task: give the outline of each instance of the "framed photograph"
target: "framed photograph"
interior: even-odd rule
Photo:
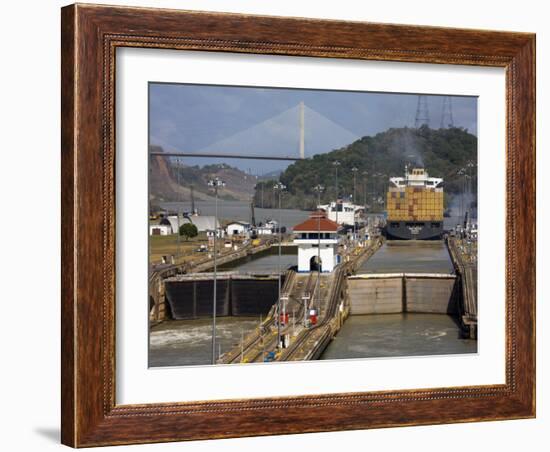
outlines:
[[[79,447],[524,418],[535,417],[535,38],[534,34],[76,4],[62,8],[62,443]]]

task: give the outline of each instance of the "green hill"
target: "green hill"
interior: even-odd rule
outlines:
[[[431,129],[423,125],[420,129],[404,128],[393,128],[372,137],[364,137],[345,147],[323,154],[316,155],[312,158],[295,162],[280,175],[280,181],[286,185],[288,191],[285,195],[284,207],[291,208],[311,209],[315,207],[317,196],[312,188],[320,183],[326,188],[321,201],[333,200],[336,194],[334,161],[339,160],[338,175],[339,196],[347,197],[353,193],[353,167],[359,168],[356,174],[356,200],[360,203],[365,203],[365,190],[367,194],[367,204],[374,204],[376,210],[378,204],[375,200],[384,200],[389,177],[403,176],[406,163],[425,167],[431,177],[443,177],[446,197],[452,196],[461,190],[462,180],[456,173],[470,161],[477,162],[477,137],[462,128]],[[270,207],[276,207],[276,199],[272,192],[274,181],[262,181],[256,185],[255,204]]]

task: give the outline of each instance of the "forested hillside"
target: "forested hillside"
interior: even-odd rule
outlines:
[[[460,128],[432,129],[425,126],[418,129],[406,128],[393,128],[372,137],[366,136],[343,148],[324,154],[317,155],[310,159],[294,162],[280,176],[280,180],[287,186],[284,207],[308,209],[314,208],[317,199],[313,187],[321,183],[325,188],[322,200],[326,201],[335,199],[336,191],[334,161],[339,161],[338,172],[338,196],[349,197],[353,192],[353,173],[351,169],[356,167],[356,198],[359,203],[365,203],[365,192],[367,205],[385,197],[389,177],[402,176],[407,163],[425,167],[431,177],[443,177],[446,196],[455,194],[461,190],[462,178],[456,174],[470,162],[477,162],[477,137]],[[255,206],[274,207],[276,203],[272,188],[276,180],[261,181],[256,185]]]

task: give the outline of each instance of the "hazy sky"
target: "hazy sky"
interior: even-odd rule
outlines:
[[[197,85],[151,83],[149,88],[150,114],[150,143],[162,146],[167,151],[255,155],[298,156],[299,142],[299,102],[305,102],[305,140],[306,156],[327,152],[348,144],[365,135],[373,135],[393,127],[414,127],[418,98],[418,94],[397,94],[339,91]],[[477,98],[452,96],[453,125],[467,129],[477,135]],[[256,160],[232,160],[231,164],[258,174],[286,167],[286,162],[268,162]],[[439,128],[442,114],[443,96],[427,95],[430,128]],[[196,159],[187,158],[185,164],[204,164],[206,159]],[[447,125],[450,119],[447,113],[444,120]]]

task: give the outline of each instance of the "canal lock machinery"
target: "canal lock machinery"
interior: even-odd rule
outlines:
[[[262,324],[244,338],[242,342],[219,357],[218,362],[224,364],[246,362],[314,360],[318,358],[337,333],[349,314],[358,308],[357,299],[365,299],[365,293],[359,295],[356,291],[357,285],[370,280],[355,274],[361,265],[373,255],[384,242],[379,239],[356,255],[350,253],[332,274],[319,274],[315,271],[304,275],[291,270],[285,273],[282,293],[285,298],[285,311],[290,314],[281,329],[281,337],[285,337],[285,348],[279,348],[277,322],[277,304],[270,306]],[[429,299],[438,299],[433,293],[439,293],[439,299],[447,298],[453,302],[448,305],[458,310],[463,324],[463,328],[471,338],[475,338],[477,327],[477,300],[475,288],[472,283],[475,279],[472,268],[468,269],[452,243],[447,243],[451,257],[457,271],[457,275],[433,276],[430,283],[430,296],[426,297],[426,281],[431,275],[419,275],[405,274],[398,276],[392,275],[385,279],[401,279],[397,286],[401,288],[401,293],[385,292],[390,299],[402,309],[414,312],[415,296],[419,299],[419,294]],[[313,325],[304,322],[310,308],[316,308],[320,313],[317,324]],[[455,313],[442,305],[434,311],[433,307],[417,306],[420,311]],[[383,305],[384,291],[377,287],[377,296],[367,296],[376,304]],[[162,291],[162,283],[152,289]],[[319,294],[317,290],[317,277],[320,277]],[[385,278],[371,278],[380,282]],[[453,280],[458,277],[458,284]],[[322,301],[318,307],[319,297]]]

